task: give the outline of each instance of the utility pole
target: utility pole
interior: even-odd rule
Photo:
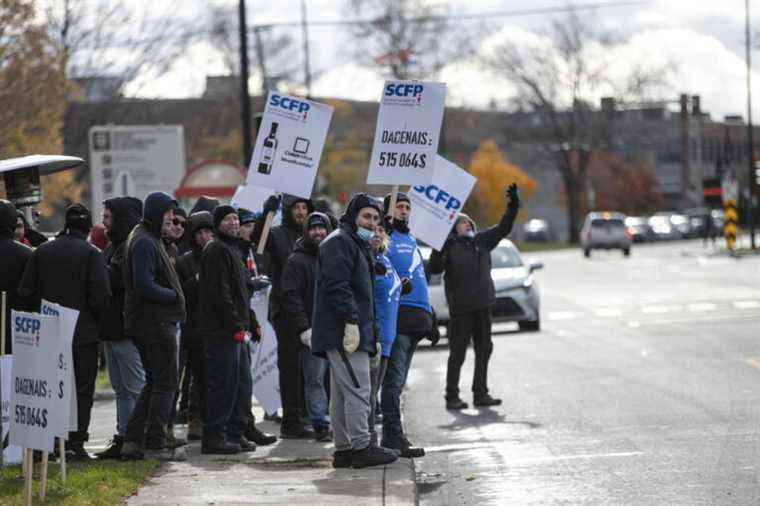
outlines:
[[[751,89],[751,50],[750,27],[750,5],[749,0],[745,0],[745,43],[747,76],[747,113],[748,117],[747,128],[748,150],[748,165],[749,169],[748,178],[748,217],[752,250],[756,250],[755,235],[755,211],[754,207],[755,190],[754,192],[755,182],[754,151],[753,134],[752,108]]]
[[[249,73],[247,26],[245,4],[245,0],[239,0],[239,23],[240,45],[240,89],[241,111],[243,146],[243,166],[247,167],[250,161],[252,154],[252,136],[250,106],[250,99],[248,85]]]
[[[263,48],[263,44],[261,36],[261,30],[264,29],[260,26],[255,26],[254,32],[256,51],[262,81],[261,90],[262,97],[266,97],[268,89],[269,81],[266,69],[265,57]]]
[[[311,82],[310,59],[308,36],[308,27],[306,5],[305,0],[301,0],[301,14],[302,18],[301,23],[303,44],[304,60],[304,81],[306,89],[306,97],[311,99]]]

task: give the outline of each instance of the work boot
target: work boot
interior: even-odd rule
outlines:
[[[135,460],[142,460],[144,457],[144,451],[141,445],[135,442],[127,441],[125,440],[121,449],[121,453],[120,457],[122,461]]]
[[[332,464],[333,468],[350,468],[352,464],[352,450],[342,450],[340,451],[335,451],[333,454],[333,460]]]
[[[319,426],[315,428],[314,435],[316,442],[332,442],[332,435],[329,426],[325,425],[323,426]]]
[[[202,440],[203,432],[202,422],[199,418],[195,416],[191,416],[188,421],[188,425],[187,438],[190,441],[195,441]]]
[[[244,437],[248,440],[254,443],[258,446],[267,446],[272,444],[277,441],[277,436],[270,434],[264,432],[257,428],[253,422],[249,422],[244,433]]]
[[[201,454],[232,455],[240,453],[242,450],[239,444],[228,441],[222,437],[205,437],[202,443]]]
[[[186,452],[184,448],[174,448],[166,447],[159,449],[146,449],[145,454],[145,459],[153,459],[165,462],[183,462],[187,460]]]
[[[497,406],[503,404],[501,399],[491,397],[489,394],[486,394],[481,396],[474,398],[474,406],[478,407]]]
[[[403,433],[396,435],[383,434],[382,447],[398,452],[399,456],[406,458],[419,458],[425,456],[425,452],[424,448],[417,447],[413,447],[404,434]]]
[[[398,458],[395,453],[386,449],[376,446],[368,445],[365,449],[352,451],[351,458],[351,466],[356,469],[388,464],[397,460]]]
[[[121,452],[124,442],[123,437],[115,434],[109,445],[104,451],[94,454],[99,460],[108,460],[115,459],[117,460],[121,458]]]
[[[242,453],[254,452],[256,449],[256,445],[250,441],[244,436],[239,436],[241,437],[234,439],[229,440],[239,445]]]
[[[282,428],[280,436],[281,439],[313,439],[315,436],[315,432],[302,426],[298,427],[288,428]]]
[[[87,463],[91,462],[95,460],[85,449],[83,443],[74,444],[65,449],[66,458],[67,462],[78,462]]]
[[[454,398],[446,399],[446,410],[463,410],[469,408],[468,404],[458,397]]]

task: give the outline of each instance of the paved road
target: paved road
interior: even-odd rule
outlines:
[[[547,267],[536,278],[541,288],[543,329],[540,333],[519,333],[511,327],[496,337],[489,382],[493,394],[505,400],[501,407],[452,413],[444,410],[443,389],[447,349],[422,349],[415,357],[404,404],[408,431],[413,442],[428,447],[428,457],[416,460],[421,505],[500,504],[760,504],[760,258],[734,259],[710,256],[698,241],[637,247],[628,260],[619,253],[596,252],[588,261],[576,250],[527,255],[542,259]],[[461,388],[469,402],[472,355],[468,355]]]

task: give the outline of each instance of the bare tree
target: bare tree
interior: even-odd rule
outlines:
[[[357,47],[355,56],[361,64],[378,67],[395,79],[431,78],[446,65],[465,56],[472,50],[471,38],[464,33],[461,26],[454,31],[447,2],[426,0],[348,0],[348,9],[353,16],[363,21],[353,26],[352,35]]]
[[[593,105],[603,96],[614,97],[614,104],[623,104],[641,101],[646,93],[656,86],[663,85],[670,68],[629,62],[630,68],[623,77],[613,75],[610,53],[621,42],[615,42],[594,30],[590,21],[573,10],[566,15],[553,21],[546,37],[529,45],[518,45],[508,42],[499,45],[482,57],[485,67],[498,76],[507,79],[516,89],[515,103],[521,109],[534,113],[540,121],[541,128],[531,132],[532,140],[538,143],[545,156],[550,157],[561,177],[565,189],[570,242],[578,242],[583,198],[587,192],[589,154],[596,150],[607,149],[614,140],[610,138],[612,118],[608,111],[602,112]]]

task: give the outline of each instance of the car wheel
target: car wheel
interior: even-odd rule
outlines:
[[[534,321],[522,321],[518,322],[519,330],[525,332],[535,332],[540,331],[540,318]]]
[[[591,250],[589,249],[584,249],[584,255],[587,259],[588,258],[591,256]]]
[[[630,248],[628,248],[623,250],[623,253],[625,257],[629,257],[630,255]]]

